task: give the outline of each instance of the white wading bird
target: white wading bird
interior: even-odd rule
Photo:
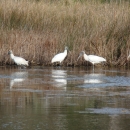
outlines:
[[[9,54],[11,58],[17,65],[22,66],[28,66],[28,60],[27,62],[24,58],[15,56],[14,55],[12,51],[13,50],[9,50],[8,54]]]
[[[52,59],[51,63],[58,62],[60,62],[61,65],[61,63],[65,58],[67,56],[67,52],[68,48],[66,45],[64,52],[62,53],[56,54]]]
[[[91,62],[93,65],[93,71],[94,69],[94,64],[105,62],[106,62],[106,59],[102,58],[104,57],[100,57],[95,55],[87,55],[86,56],[85,51],[82,51],[79,56],[77,60],[83,55],[85,60]]]

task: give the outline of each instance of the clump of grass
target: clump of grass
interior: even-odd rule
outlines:
[[[0,42],[1,49],[0,54],[0,64],[8,64],[12,63],[7,55],[6,55],[9,49],[12,49],[15,55],[19,55],[27,59],[33,64],[39,64],[50,65],[51,59],[56,53],[63,51],[66,44],[69,48],[69,52],[67,58],[64,62],[65,65],[76,65],[78,64],[83,65],[87,63],[83,60],[77,63],[76,61],[80,51],[85,50],[87,54],[93,54],[101,56],[107,59],[108,65],[112,66],[114,65],[119,66],[126,65],[126,60],[130,47],[130,9],[129,4],[125,0],[121,3],[107,1],[97,0],[89,1],[79,0],[65,0],[61,1],[57,0],[53,1],[39,0],[2,0],[0,6],[0,35],[1,33]]]

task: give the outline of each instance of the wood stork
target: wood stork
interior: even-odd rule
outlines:
[[[66,45],[64,52],[62,53],[56,54],[52,59],[51,63],[58,62],[60,62],[61,65],[61,63],[65,58],[67,56],[67,52],[68,48]]]
[[[9,54],[11,58],[17,65],[22,66],[28,66],[28,60],[27,62],[24,58],[15,56],[14,55],[12,51],[13,50],[9,50],[8,54]]]
[[[107,60],[102,57],[95,55],[89,55],[85,54],[85,51],[82,51],[79,56],[77,60],[77,62],[79,58],[83,55],[85,60],[91,62],[93,65],[93,71],[94,69],[94,64],[105,62],[107,62],[105,61]]]

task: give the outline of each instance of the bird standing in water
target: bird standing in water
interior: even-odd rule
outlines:
[[[102,57],[95,55],[89,55],[85,54],[85,51],[82,51],[79,56],[77,60],[77,62],[79,58],[83,55],[85,60],[91,62],[93,65],[93,71],[94,69],[94,64],[105,62],[106,62],[106,59]]]
[[[27,62],[24,58],[15,56],[14,55],[12,51],[13,50],[9,50],[8,54],[9,54],[12,60],[19,66],[28,66],[28,60]]]
[[[68,48],[66,45],[64,52],[62,53],[56,54],[52,59],[51,63],[58,62],[60,62],[61,65],[61,63],[65,58],[67,56],[67,52]]]

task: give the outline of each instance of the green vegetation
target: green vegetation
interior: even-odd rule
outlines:
[[[122,66],[128,63],[126,60],[129,53],[130,47],[130,5],[129,0],[5,0],[1,0],[0,7],[0,45],[1,49],[0,54],[0,64],[11,64],[10,59],[7,54],[9,49],[13,50],[14,54],[21,56],[28,60],[33,64],[40,64],[49,65],[53,56],[57,53],[64,51],[64,47],[67,45],[69,48],[69,52],[67,58],[64,62],[65,65],[83,65],[87,63],[83,60],[81,60],[77,63],[76,61],[79,54],[83,49],[88,54],[93,54],[101,56],[107,59],[108,65],[113,66]]]

